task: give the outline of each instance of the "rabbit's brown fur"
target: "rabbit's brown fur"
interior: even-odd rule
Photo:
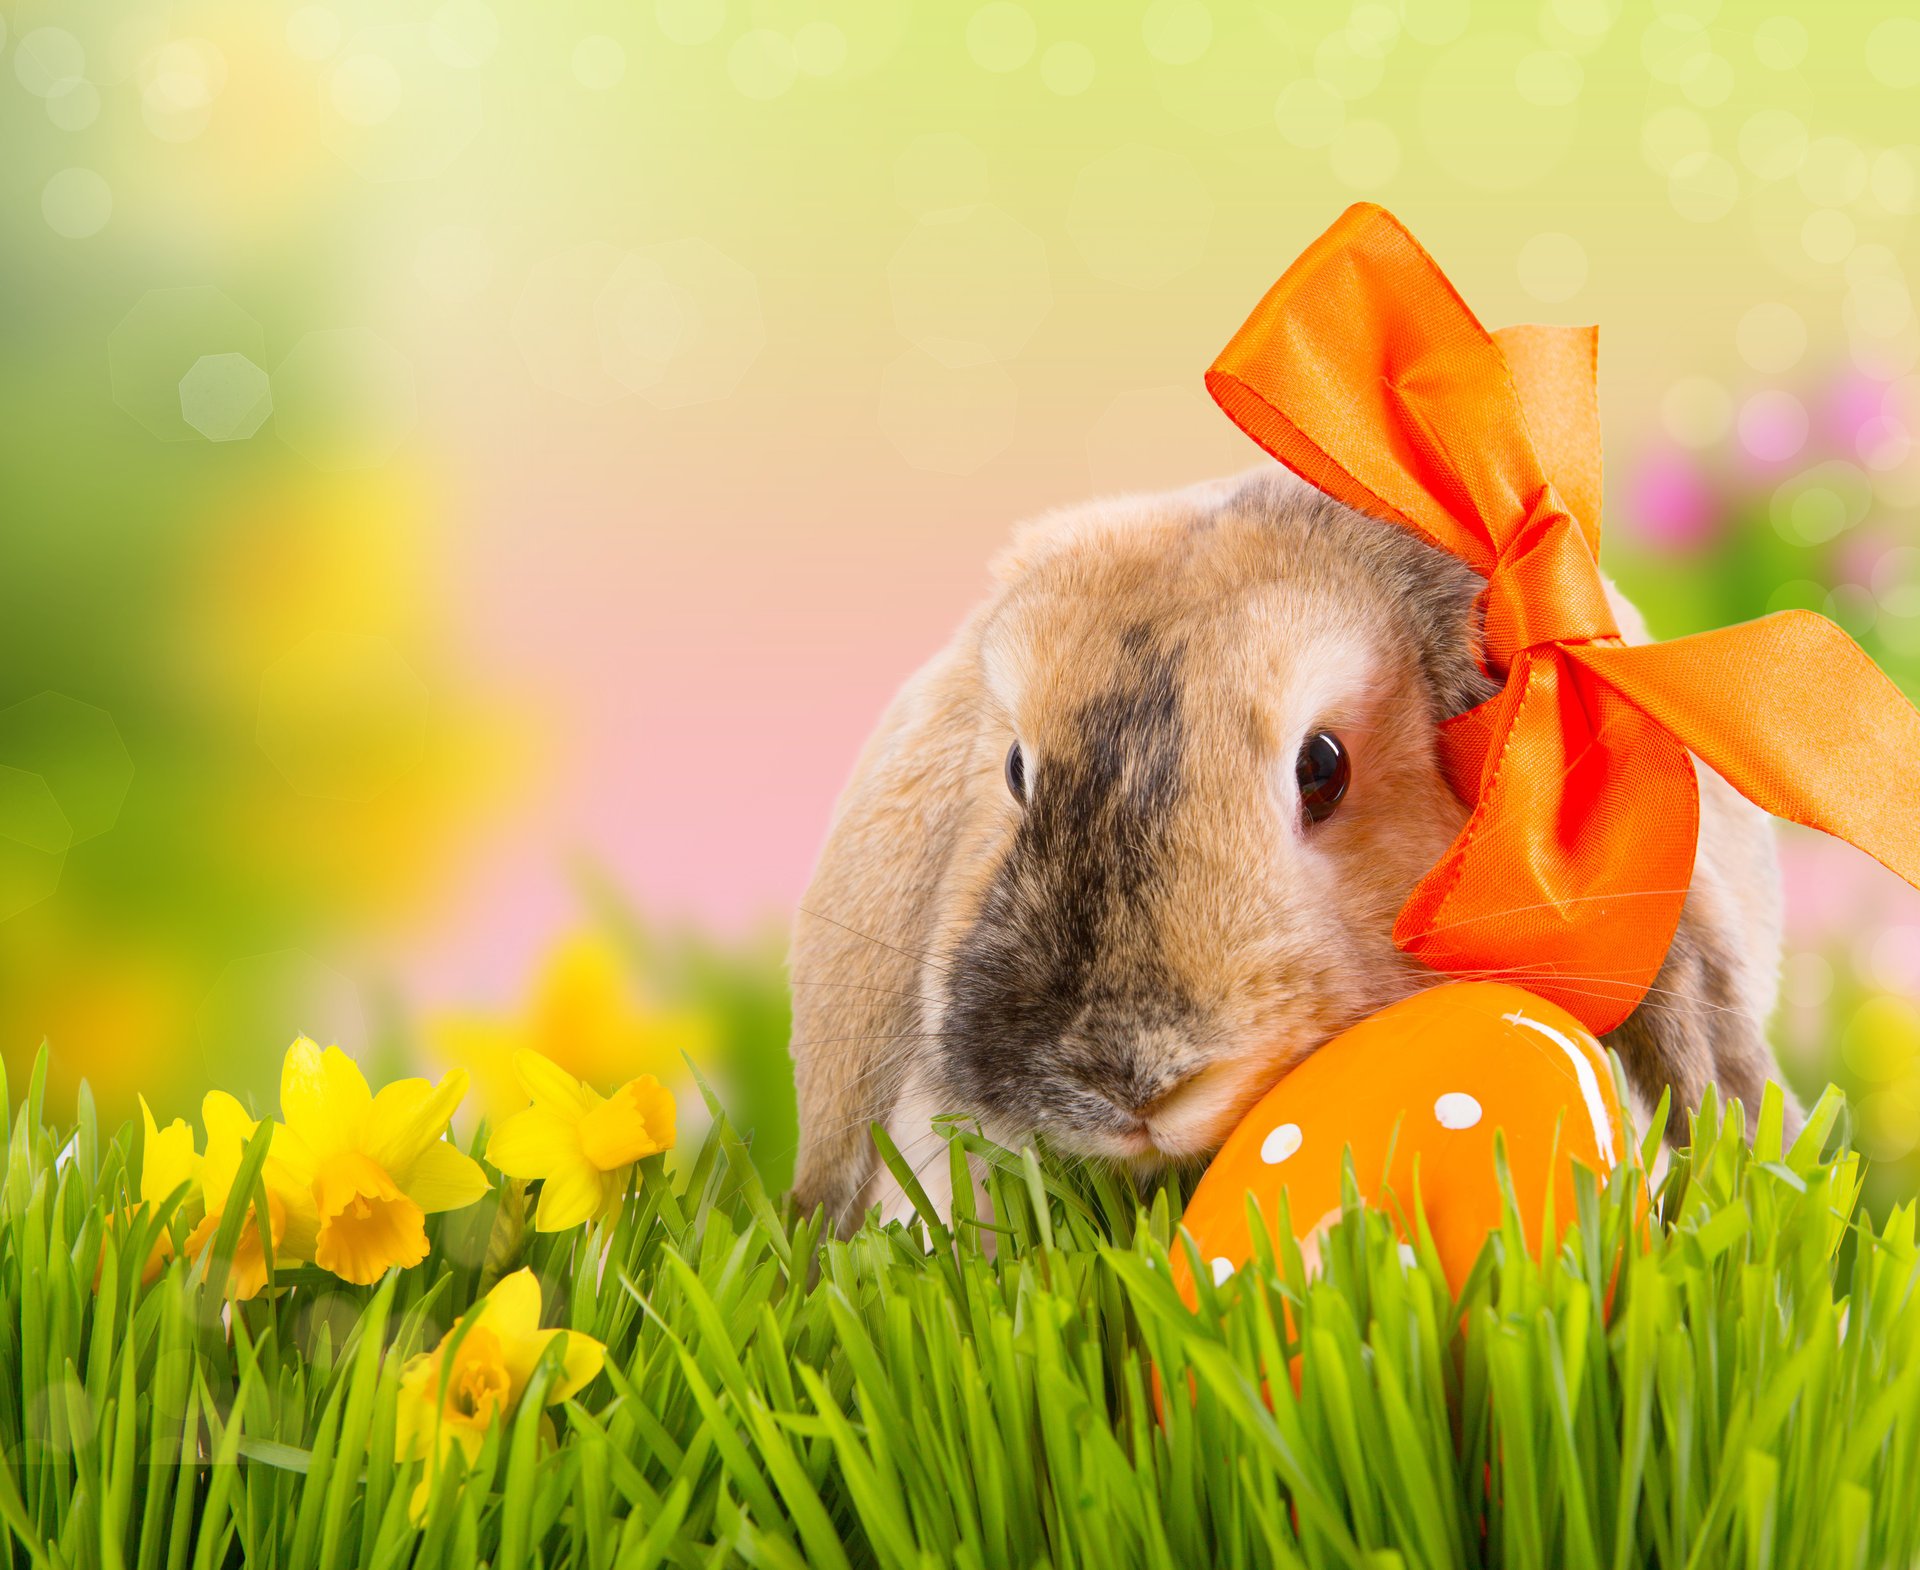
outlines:
[[[1054,1149],[1146,1163],[1206,1155],[1277,1077],[1336,1031],[1439,978],[1394,948],[1390,929],[1410,889],[1450,844],[1467,815],[1436,766],[1434,725],[1494,691],[1475,656],[1477,576],[1403,530],[1354,513],[1278,471],[1164,496],[1091,504],[1029,525],[995,565],[997,591],[898,698],[862,755],[797,921],[792,960],[802,1141],[796,1196],[849,1222],[866,1204],[899,1197],[876,1179],[869,1123],[883,1121],[917,1165],[941,1151],[926,1124],[935,1111],[969,1113],[1006,1143],[1042,1135]],[[1774,1003],[1780,900],[1768,820],[1704,770],[1701,849],[1680,933],[1654,993],[1612,1038],[1640,1095],[1695,1101],[1711,1079],[1753,1104],[1770,1066],[1762,1029]],[[1293,768],[1303,738],[1321,728],[1339,735],[1355,762],[1349,795],[1324,824],[1303,822]],[[1002,770],[1016,737],[1023,748],[1030,799],[1016,800]],[[1629,638],[1643,635],[1637,615],[1615,596]]]

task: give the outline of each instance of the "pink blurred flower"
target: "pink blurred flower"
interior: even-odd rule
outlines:
[[[1641,465],[1633,485],[1631,526],[1641,538],[1662,549],[1677,552],[1697,550],[1716,538],[1724,521],[1724,511],[1704,471],[1685,453],[1670,450],[1651,454]]]
[[[1767,389],[1755,394],[1742,405],[1736,420],[1741,448],[1761,465],[1777,465],[1788,461],[1801,451],[1808,437],[1809,419],[1805,406],[1792,393],[1779,389]]]
[[[1814,831],[1783,825],[1778,839],[1784,880],[1786,938],[1789,949],[1827,950],[1836,947],[1868,946],[1891,927],[1920,926],[1920,892],[1851,846]]]
[[[1888,992],[1911,997],[1920,995],[1920,924],[1891,926],[1872,940],[1870,964],[1873,981]]]
[[[1862,429],[1884,414],[1887,384],[1878,379],[1850,369],[1841,375],[1826,392],[1822,409],[1822,425],[1834,440],[1850,452],[1856,448]]]

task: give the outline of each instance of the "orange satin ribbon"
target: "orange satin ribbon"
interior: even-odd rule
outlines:
[[[1617,1027],[1652,985],[1672,940],[1692,874],[1700,805],[1690,751],[1767,811],[1843,838],[1920,885],[1920,714],[1836,625],[1802,610],[1654,645],[1624,645],[1599,578],[1600,456],[1593,329],[1513,328],[1489,335],[1416,240],[1380,207],[1351,207],[1274,285],[1207,374],[1210,394],[1247,434],[1301,477],[1349,506],[1411,529],[1484,575],[1485,667],[1506,682],[1499,696],[1441,726],[1441,765],[1472,816],[1447,853],[1414,890],[1393,931],[1398,946],[1443,973],[1507,978],[1555,1001],[1599,1033]]]

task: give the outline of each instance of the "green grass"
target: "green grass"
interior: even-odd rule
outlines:
[[[140,1155],[135,1127],[104,1137],[83,1094],[72,1129],[45,1121],[40,1072],[7,1122],[1,1235],[0,1446],[4,1563],[74,1566],[814,1566],[1448,1566],[1909,1566],[1920,1544],[1920,1320],[1912,1208],[1876,1227],[1856,1211],[1859,1165],[1836,1136],[1839,1098],[1825,1099],[1791,1150],[1770,1107],[1750,1147],[1733,1112],[1709,1105],[1662,1185],[1644,1249],[1622,1184],[1580,1184],[1578,1224],[1541,1265],[1509,1219],[1455,1301],[1428,1250],[1406,1265],[1387,1217],[1351,1204],[1310,1283],[1293,1248],[1243,1269],[1189,1314],[1172,1289],[1178,1185],[1140,1196],[1114,1177],[1061,1173],[957,1134],[990,1163],[994,1234],[967,1216],[832,1240],[782,1208],[723,1119],[673,1174],[657,1167],[609,1234],[595,1238],[532,1235],[512,1192],[436,1220],[429,1263],[360,1291],[309,1268],[282,1272],[280,1294],[227,1311],[202,1280],[219,1261],[177,1261],[148,1289],[136,1279],[151,1233],[132,1227],[102,1228],[127,1202]],[[528,1399],[464,1480],[445,1471],[418,1527],[407,1508],[420,1468],[394,1462],[398,1361],[436,1339],[495,1277],[525,1262],[545,1283],[548,1317],[607,1343],[607,1373],[549,1415]]]

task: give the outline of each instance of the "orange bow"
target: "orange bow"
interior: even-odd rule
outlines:
[[[1617,1027],[1652,985],[1672,940],[1692,875],[1700,802],[1689,750],[1767,811],[1843,838],[1920,885],[1920,714],[1838,627],[1803,610],[1654,645],[1623,644],[1597,569],[1601,477],[1593,329],[1526,327],[1488,335],[1429,256],[1389,213],[1364,203],[1348,210],[1277,282],[1207,373],[1210,394],[1248,435],[1307,481],[1351,507],[1407,527],[1484,575],[1485,667],[1506,682],[1499,696],[1441,726],[1441,765],[1472,816],[1443,859],[1416,887],[1395,925],[1395,944],[1440,972],[1512,979],[1560,1004],[1598,1033]]]

